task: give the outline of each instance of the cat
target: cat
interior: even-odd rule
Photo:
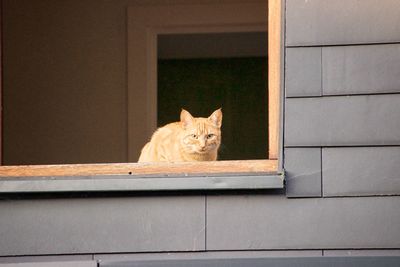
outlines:
[[[222,114],[221,108],[215,111],[207,118],[194,117],[187,111],[182,109],[179,122],[170,123],[156,130],[151,139],[142,149],[138,162],[173,162],[196,161],[213,161],[217,160],[218,150],[221,143],[221,136]]]

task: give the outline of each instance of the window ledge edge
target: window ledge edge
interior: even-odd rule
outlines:
[[[197,176],[181,176],[177,175],[164,177],[156,177],[124,175],[105,175],[83,176],[35,177],[3,177],[0,180],[0,194],[9,193],[52,193],[85,192],[135,192],[156,191],[160,192],[165,191],[193,191],[226,190],[243,190],[280,189],[284,189],[284,172],[277,172],[273,173],[266,173],[231,175],[232,174],[222,175],[217,175],[207,174],[207,176],[195,175]]]

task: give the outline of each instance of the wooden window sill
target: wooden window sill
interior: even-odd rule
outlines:
[[[0,166],[0,193],[29,193],[52,192],[82,192],[127,191],[166,191],[189,190],[221,190],[244,189],[272,189],[283,188],[283,174],[278,172],[278,160],[247,160],[245,161],[226,161],[186,163],[131,163],[97,164],[50,165]]]

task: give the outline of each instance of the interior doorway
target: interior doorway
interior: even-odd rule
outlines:
[[[227,130],[230,121],[241,126],[240,130],[245,129],[243,122],[246,118],[244,114],[248,113],[249,106],[254,107],[254,99],[245,104],[244,97],[256,96],[257,100],[264,98],[247,89],[234,89],[242,95],[234,94],[235,91],[226,89],[246,79],[253,81],[251,70],[258,69],[262,70],[264,64],[264,71],[258,76],[262,83],[267,83],[267,28],[267,2],[251,3],[243,1],[243,3],[224,3],[200,4],[142,6],[133,6],[128,9],[128,145],[128,161],[137,161],[141,149],[159,125],[179,119],[179,112],[182,107],[186,108],[195,116],[206,116],[215,109],[222,107],[224,112],[223,129],[224,133],[220,159],[268,159],[268,139],[271,134],[249,130],[247,134],[264,136],[258,140],[252,136],[248,137],[255,146],[263,149],[263,153],[255,152],[244,153],[244,148],[238,146],[242,156],[229,152],[235,146],[234,130]],[[211,68],[222,76],[214,78],[215,86],[207,87],[214,88],[219,83],[225,83],[224,89],[214,89],[196,96],[201,90],[199,88],[183,93],[195,97],[200,104],[187,106],[188,99],[182,99],[178,102],[161,101],[163,93],[157,89],[161,86],[172,95],[172,88],[200,86],[203,80],[212,78]],[[207,72],[202,79],[198,77],[192,81],[182,79],[182,75],[175,78],[170,76],[172,67],[182,73],[191,68],[202,68]],[[209,101],[210,106],[206,107],[201,101],[203,96],[215,94],[207,99],[223,99],[219,93],[230,94],[232,100],[225,103]],[[253,112],[247,119],[265,129],[272,120],[256,117],[263,112]],[[167,103],[169,108],[173,109],[173,113],[158,111],[163,103]],[[229,119],[228,113],[234,116],[236,111],[243,120],[238,122],[238,118]],[[267,98],[261,106],[268,114]],[[259,61],[260,67],[243,67]],[[184,82],[180,85],[171,83],[174,79]],[[177,90],[175,98],[182,96],[182,90]],[[260,48],[264,51],[262,55],[253,52]],[[229,73],[235,73],[229,78],[220,78]],[[235,77],[238,81],[231,84],[227,83]],[[263,93],[266,97],[268,93],[266,84]],[[243,112],[237,108],[242,101]],[[264,59],[255,59],[253,63],[250,58],[264,57]],[[246,77],[238,76],[246,73],[245,68],[248,72]],[[169,81],[159,85],[159,76],[161,81]],[[231,136],[233,145],[227,143]],[[229,112],[229,102],[233,109]],[[222,70],[229,72],[224,74]]]
[[[216,109],[221,107],[223,111],[222,142],[218,159],[225,160],[258,159],[266,159],[268,151],[268,105],[267,76],[267,32],[232,32],[230,33],[174,34],[159,35],[157,45],[158,54],[157,105],[157,124],[159,128],[167,123],[179,120],[179,115],[181,108],[185,108],[197,117],[207,117]]]

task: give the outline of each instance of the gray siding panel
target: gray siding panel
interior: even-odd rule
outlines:
[[[84,261],[80,262],[78,261],[74,261],[72,262],[38,262],[20,263],[0,264],[0,267],[97,267],[97,262],[95,261]]]
[[[312,98],[296,98],[286,99],[285,130],[285,146],[332,146],[373,145],[400,145],[400,95],[374,95],[372,96],[332,97]]]
[[[396,194],[400,195],[400,147],[355,147],[351,148],[324,148],[322,160],[323,162],[323,196],[349,196],[372,195],[387,195]]]
[[[285,161],[284,165],[286,184],[286,196],[291,197],[319,197],[322,195],[321,188],[321,148],[286,148],[284,157]]]
[[[228,251],[216,252],[210,251],[204,252],[180,253],[145,253],[123,254],[107,254],[95,255],[94,260],[113,262],[120,261],[132,261],[155,260],[166,260],[189,259],[202,259],[241,258],[251,258],[274,257],[315,257],[322,256],[322,250],[286,251],[276,251]]]
[[[391,44],[389,45],[353,46],[333,47],[325,47],[322,49],[323,57],[323,95],[350,94],[359,94],[382,93],[400,92],[400,44]]]
[[[290,48],[286,49],[286,80],[285,84],[287,97],[306,96],[321,96],[321,48],[316,48]]]
[[[0,255],[69,254],[73,253],[163,251],[186,251],[201,250],[205,248],[205,197],[181,197],[121,198],[79,199],[20,200],[12,201],[0,201]]]
[[[342,257],[347,256],[352,257],[356,256],[357,257],[361,257],[365,256],[372,257],[388,257],[393,256],[397,257],[400,256],[400,250],[324,250],[324,256],[333,257]]]
[[[300,267],[319,267],[323,266],[358,267],[374,267],[378,266],[385,267],[398,267],[400,264],[400,257],[378,257],[374,258],[368,257],[303,257],[301,258],[264,258],[250,259],[246,258],[230,259],[216,259],[194,260],[178,260],[162,261],[158,260],[150,261],[128,262],[106,262],[98,264],[101,267],[180,267],[244,267],[242,266],[251,267],[263,267],[267,266],[284,267],[291,267],[295,266]]]
[[[400,18],[399,14],[400,6],[400,1],[396,0],[337,0],[333,1],[313,0],[286,0],[286,44],[290,46],[305,45],[318,45],[341,44],[395,42],[400,41]]]
[[[55,256],[34,256],[4,257],[0,257],[0,263],[15,263],[34,262],[59,262],[63,261],[70,262],[85,262],[90,261],[94,258],[93,257],[92,255],[59,255]]]
[[[214,196],[208,198],[207,211],[207,250],[253,249],[316,249],[325,248],[329,249],[352,248],[400,248],[400,215],[399,211],[400,197],[337,198],[320,198],[288,199],[283,196],[259,196]]]

